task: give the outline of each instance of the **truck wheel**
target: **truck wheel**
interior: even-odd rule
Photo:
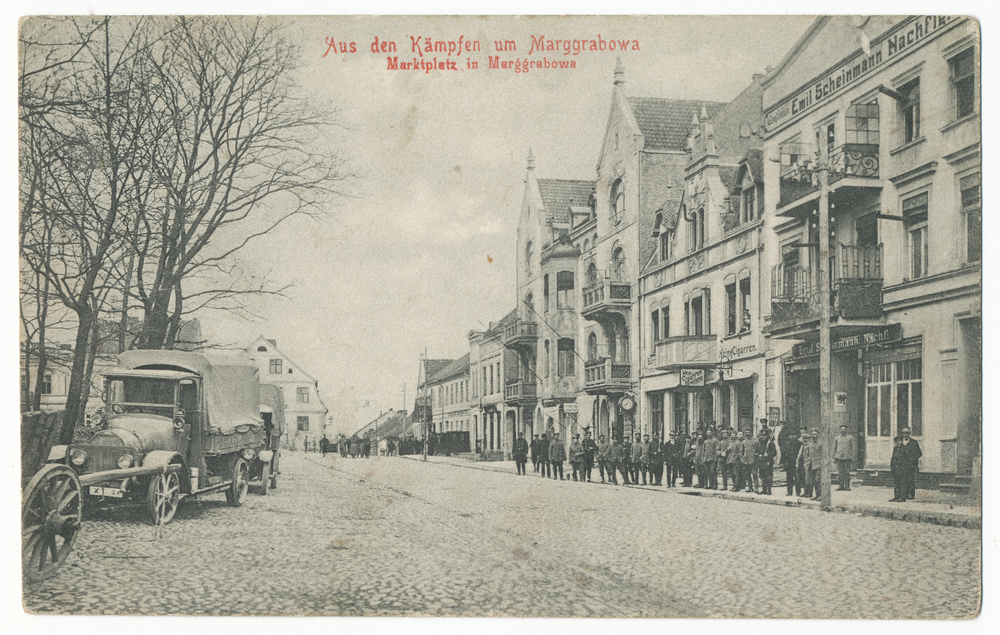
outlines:
[[[76,473],[66,465],[48,464],[35,475],[24,490],[22,508],[22,569],[24,578],[31,583],[46,579],[55,573],[71,552],[81,526],[82,514],[82,488]]]
[[[176,471],[165,474],[154,475],[151,479],[148,490],[147,501],[147,512],[150,523],[155,526],[165,524],[174,517],[180,502],[180,483]]]
[[[243,505],[245,501],[249,487],[249,468],[245,459],[239,456],[234,465],[232,479],[229,489],[226,490],[227,501],[231,506],[238,507]]]
[[[270,484],[269,482],[270,478],[270,463],[263,463],[262,467],[260,484],[258,493],[263,496],[267,496]]]

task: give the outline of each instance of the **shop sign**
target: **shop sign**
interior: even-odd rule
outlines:
[[[737,344],[720,348],[719,353],[721,362],[726,363],[754,356],[758,353],[758,347],[752,343],[750,344]]]
[[[563,411],[568,414],[572,413],[574,414],[578,412],[577,407],[577,403],[573,402],[568,402],[563,404]]]
[[[834,395],[834,406],[833,411],[843,413],[847,412],[847,406],[848,396],[846,392],[836,392]]]
[[[680,369],[680,386],[705,386],[705,369]]]
[[[901,324],[893,324],[860,334],[835,338],[831,342],[831,352],[835,353],[850,350],[865,348],[873,344],[882,344],[901,340]],[[819,341],[797,343],[792,350],[792,358],[797,359],[819,355]]]
[[[768,408],[768,419],[770,427],[774,428],[778,426],[780,419],[780,407],[772,406]]]
[[[819,77],[798,93],[774,106],[765,113],[765,129],[770,132],[812,107],[825,101],[887,62],[903,55],[924,44],[945,27],[954,23],[961,18],[951,16],[918,16],[905,27],[894,32],[886,38],[871,43],[868,51],[860,50],[845,62]]]

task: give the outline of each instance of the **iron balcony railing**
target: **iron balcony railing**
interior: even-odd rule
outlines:
[[[585,364],[585,389],[614,388],[629,388],[631,381],[631,364],[627,362],[614,362],[610,359],[590,361]]]
[[[817,168],[818,158],[814,148],[805,144],[797,143],[786,143],[780,149],[781,161],[779,196],[779,207],[789,204],[818,190],[819,180]],[[857,177],[877,179],[879,175],[879,144],[843,144],[832,150],[829,157],[829,173],[828,182],[832,185],[845,177]]]

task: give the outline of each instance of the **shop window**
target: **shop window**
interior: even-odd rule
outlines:
[[[662,440],[664,437],[664,393],[651,393],[649,396],[649,401],[651,417],[651,428],[652,434],[656,435]]]
[[[271,359],[269,365],[270,370],[270,374],[282,374],[282,359],[278,358],[279,359]]]
[[[297,416],[297,427],[298,431],[309,431],[309,416]]]
[[[296,399],[298,403],[309,403],[309,387],[297,387],[296,392]]]
[[[560,310],[570,310],[575,308],[574,272],[570,271],[561,271],[557,273],[557,308]]]
[[[869,369],[867,383],[866,433],[868,437],[892,437],[900,434],[902,428],[909,427],[913,437],[922,437],[922,363],[920,358],[902,361],[874,364]]]
[[[911,278],[916,279],[927,275],[928,269],[928,193],[924,192],[903,201],[903,215],[908,227],[908,244],[909,264],[908,268]]]
[[[575,340],[566,338],[558,340],[558,372],[560,377],[566,377],[575,375]]]
[[[962,211],[965,218],[966,234],[967,262],[977,262],[981,261],[982,237],[981,196],[981,172],[960,178],[961,203]]]
[[[909,143],[920,138],[920,79],[916,78],[899,88],[898,92],[902,95],[903,99],[900,103],[900,127],[903,136],[902,143]]]
[[[673,426],[672,431],[679,434],[689,434],[688,414],[687,393],[681,392],[672,392]]]
[[[954,99],[956,120],[972,114],[975,110],[975,62],[974,49],[970,48],[951,59],[949,63],[952,88]]]

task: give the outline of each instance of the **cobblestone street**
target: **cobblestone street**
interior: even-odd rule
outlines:
[[[666,496],[656,491],[541,479],[396,458],[347,459],[286,452],[278,489],[266,497],[251,495],[243,508],[229,508],[221,495],[185,504],[157,538],[154,529],[123,508],[90,512],[71,558],[52,579],[24,590],[24,606],[29,612],[70,614],[403,615],[898,618],[961,618],[974,616],[979,605],[980,532],[974,530],[678,495]]]

